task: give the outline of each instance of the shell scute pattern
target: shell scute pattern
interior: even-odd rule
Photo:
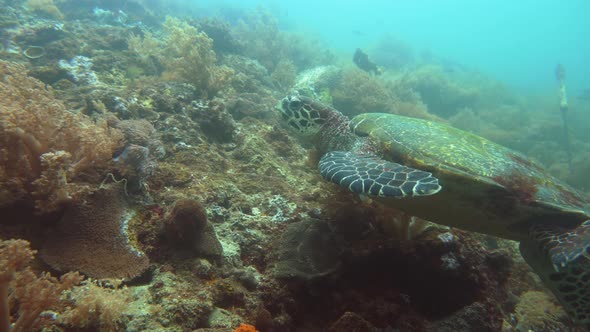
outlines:
[[[323,156],[319,163],[320,173],[324,178],[347,188],[352,192],[383,197],[392,197],[396,198],[431,195],[440,191],[441,187],[431,173],[421,171],[395,163],[382,160],[372,155],[362,155],[341,151],[332,151]]]

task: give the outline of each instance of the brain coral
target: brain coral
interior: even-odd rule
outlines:
[[[143,272],[148,266],[149,262],[147,256],[136,247],[130,238],[129,229],[129,223],[136,213],[126,202],[122,189],[115,185],[109,185],[88,196],[86,202],[68,207],[63,217],[49,235],[41,251],[41,257],[54,268],[60,271],[79,271],[93,278],[132,278]]]

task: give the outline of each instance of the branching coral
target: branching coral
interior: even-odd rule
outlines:
[[[85,115],[68,112],[65,107],[42,82],[26,76],[24,66],[6,62],[0,62],[0,140],[0,206],[5,206],[22,199],[34,201],[38,213],[54,212],[64,201],[70,200],[91,189],[81,179],[82,175],[87,178],[102,177],[105,169],[109,166],[113,151],[122,143],[122,136],[119,131],[108,127],[106,121],[94,122]]]
[[[10,312],[8,299],[10,282],[15,278],[15,275],[25,269],[33,258],[35,252],[30,249],[27,241],[21,240],[8,240],[6,241],[0,241],[0,332],[8,332],[10,328]]]
[[[67,307],[58,317],[58,322],[67,326],[86,328],[97,327],[102,331],[113,331],[117,330],[118,324],[122,323],[123,313],[130,300],[128,295],[126,289],[107,289],[97,286],[97,283],[90,280],[84,282],[80,285],[67,292],[66,298],[70,300]]]
[[[197,28],[185,22],[168,16],[163,24],[165,36],[164,42],[159,42],[151,34],[146,33],[143,38],[133,35],[129,38],[129,48],[140,56],[143,61],[149,63],[152,57],[158,60],[165,68],[164,77],[171,80],[177,80],[193,84],[200,92],[202,96],[207,97],[212,96],[224,87],[232,78],[234,72],[230,67],[216,65],[217,58],[213,48],[213,40],[203,32],[199,32]]]
[[[116,289],[103,289],[91,280],[83,281],[83,277],[78,272],[70,272],[65,274],[58,279],[47,273],[42,273],[38,277],[30,266],[36,252],[31,250],[27,241],[21,240],[0,240],[0,332],[24,332],[43,329],[54,330],[56,325],[78,328],[87,328],[98,327],[102,330],[115,330],[116,324],[120,322],[122,313],[129,300],[126,290]],[[14,314],[12,327],[10,325],[10,313]]]
[[[70,289],[81,282],[82,278],[78,273],[68,273],[62,276],[59,280],[44,272],[39,278],[33,272],[29,266],[35,252],[31,250],[27,241],[21,240],[0,241],[0,303],[0,331],[4,332],[9,330],[9,304],[18,308],[18,317],[10,330],[11,332],[30,331],[40,322],[42,312],[59,308],[61,295],[64,290]]]

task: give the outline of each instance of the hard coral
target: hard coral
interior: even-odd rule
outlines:
[[[116,167],[116,175],[126,178],[126,188],[128,192],[133,194],[147,191],[147,187],[146,183],[149,177],[153,175],[158,165],[158,159],[163,158],[166,153],[165,149],[155,129],[151,123],[144,119],[136,120],[120,120],[113,116],[109,120],[109,125],[121,131],[124,135],[125,147],[115,156],[113,165]]]
[[[114,185],[110,185],[88,196],[85,203],[68,207],[63,217],[47,239],[42,251],[42,258],[55,269],[62,271],[76,270],[94,278],[131,278],[137,276],[147,268],[149,263],[148,259],[134,244],[129,233],[129,225],[136,212],[126,204],[121,188]]]
[[[42,82],[26,76],[24,67],[17,64],[0,61],[0,124],[2,128],[0,132],[0,206],[7,206],[19,200],[33,201],[39,213],[45,213],[57,210],[62,202],[74,199],[89,191],[89,186],[81,180],[82,174],[86,178],[100,178],[109,164],[113,152],[120,144],[122,137],[119,131],[108,127],[105,121],[92,122],[87,116],[67,111],[65,107]]]
[[[195,252],[206,257],[219,258],[222,254],[222,247],[216,235],[213,226],[207,220],[207,214],[205,209],[198,201],[189,199],[183,199],[176,201],[171,211],[167,216],[164,222],[165,234],[169,241],[177,246],[193,250]]]

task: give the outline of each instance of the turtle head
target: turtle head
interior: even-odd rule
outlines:
[[[291,128],[304,135],[312,135],[318,132],[326,120],[326,112],[332,109],[331,108],[304,96],[294,94],[284,97],[278,106],[283,118]]]

